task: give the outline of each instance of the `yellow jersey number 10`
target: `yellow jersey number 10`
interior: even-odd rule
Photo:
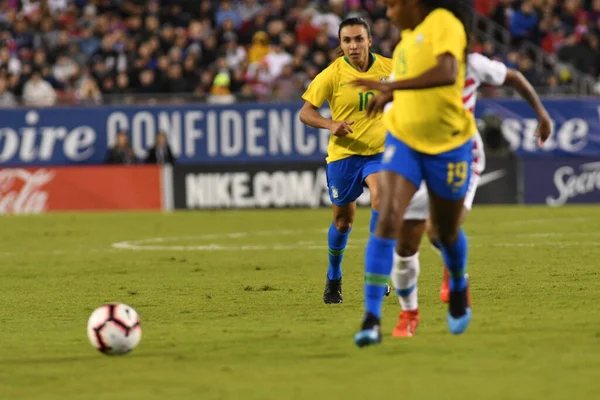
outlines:
[[[376,95],[372,92],[368,92],[364,93],[359,93],[359,111],[361,112],[366,110],[369,102],[371,98],[375,96]]]

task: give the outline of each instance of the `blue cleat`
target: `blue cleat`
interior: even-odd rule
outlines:
[[[362,326],[361,331],[355,334],[354,339],[355,344],[359,347],[363,347],[377,344],[381,343],[382,337],[380,327],[380,320],[375,316],[371,314],[367,314],[363,322]]]
[[[447,315],[447,321],[448,327],[451,333],[457,335],[462,334],[468,327],[472,317],[472,313],[471,308],[466,308],[466,312],[463,316],[455,318],[449,313]]]

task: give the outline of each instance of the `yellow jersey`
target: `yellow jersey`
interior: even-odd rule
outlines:
[[[328,147],[327,163],[343,159],[355,155],[368,156],[383,153],[386,130],[381,114],[369,119],[366,114],[368,102],[380,92],[372,91],[364,91],[360,88],[354,86],[350,83],[357,79],[388,80],[392,67],[392,60],[376,54],[371,54],[371,65],[367,71],[361,72],[354,68],[346,57],[340,57],[318,75],[314,79],[302,97],[306,101],[319,109],[326,100],[329,104],[333,121],[355,121],[351,128],[354,132],[342,137],[330,136]]]
[[[400,81],[417,77],[437,65],[437,56],[447,53],[452,54],[458,61],[459,69],[456,81],[453,85],[429,89],[394,91],[394,99],[392,107],[384,114],[385,125],[391,133],[416,151],[428,154],[437,154],[452,150],[467,142],[476,133],[476,125],[473,115],[463,106],[462,95],[465,79],[467,38],[462,22],[446,9],[438,8],[428,14],[424,21],[413,30],[402,30],[402,39],[395,49],[393,59],[393,75],[395,80]]]

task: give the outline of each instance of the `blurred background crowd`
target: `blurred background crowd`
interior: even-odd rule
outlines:
[[[104,104],[142,101],[207,101],[213,103],[230,103],[234,101],[286,101],[297,100],[312,78],[335,58],[338,24],[346,17],[359,16],[367,18],[373,29],[373,51],[390,57],[400,33],[386,20],[383,0],[14,0],[0,0],[0,107],[26,106],[48,106],[58,104]],[[534,85],[550,94],[566,92],[576,75],[595,82],[600,72],[599,34],[600,28],[600,0],[473,0],[479,16],[477,30],[473,37],[473,49],[521,71]]]

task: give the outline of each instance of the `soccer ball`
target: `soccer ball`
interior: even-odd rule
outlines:
[[[110,355],[118,355],[127,353],[134,349],[140,341],[141,337],[141,327],[139,318],[137,312],[129,306],[121,303],[110,303],[97,308],[91,315],[88,321],[87,329],[88,337],[93,347],[105,354]]]

